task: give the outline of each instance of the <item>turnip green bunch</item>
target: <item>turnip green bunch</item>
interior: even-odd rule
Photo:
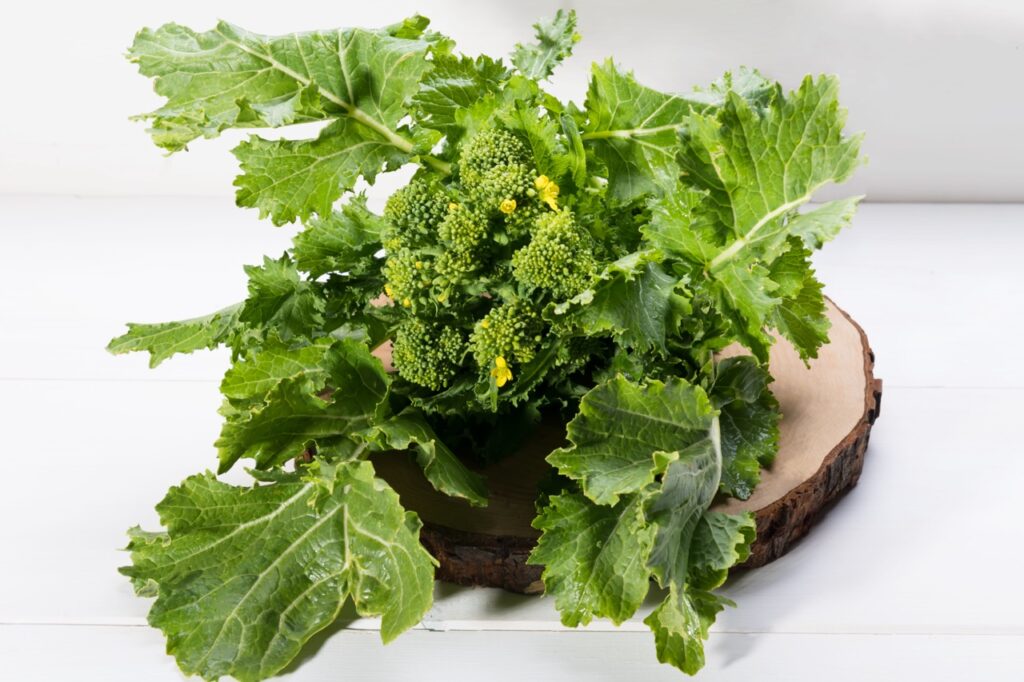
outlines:
[[[157,598],[149,615],[185,673],[259,681],[284,669],[313,634],[330,624],[347,600],[362,615],[379,615],[385,642],[418,622],[431,606],[434,560],[419,544],[420,519],[374,471],[370,453],[410,451],[435,489],[475,506],[488,503],[479,465],[500,458],[542,418],[567,423],[565,444],[548,455],[552,470],[533,525],[543,533],[530,561],[544,566],[543,581],[566,625],[630,618],[657,582],[663,600],[648,617],[658,659],[693,674],[704,664],[703,639],[727,600],[713,592],[748,554],[755,531],[753,517],[708,511],[717,496],[749,497],[777,449],[779,415],[765,364],[775,329],[808,360],[828,338],[825,304],[809,255],[850,222],[859,197],[805,208],[818,188],[845,180],[859,164],[859,137],[845,137],[834,77],[808,78],[792,93],[744,68],[689,94],[665,94],[644,86],[612,61],[595,64],[583,106],[556,100],[542,85],[577,42],[575,14],[561,12],[537,25],[536,42],[517,46],[509,61],[461,55],[419,15],[379,30],[347,29],[269,37],[223,23],[202,34],[174,24],[140,32],[128,54],[166,102],[145,117],[157,145],[172,152],[230,129],[263,129],[320,121],[320,133],[312,139],[271,139],[254,134],[238,146],[237,202],[280,225],[301,222],[290,251],[248,268],[248,298],[205,317],[163,324],[134,324],[110,345],[111,352],[149,351],[153,366],[174,354],[227,345],[233,360],[222,382],[224,424],[217,445],[221,473],[246,459],[254,482],[231,486],[207,472],[184,480],[157,506],[164,531],[131,530],[131,565],[123,569],[141,594]],[[418,169],[376,214],[355,185],[410,163]],[[719,359],[717,352],[736,342],[751,350],[748,356]],[[371,352],[391,345],[393,372]]]

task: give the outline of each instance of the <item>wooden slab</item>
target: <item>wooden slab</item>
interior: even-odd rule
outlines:
[[[770,369],[776,380],[771,388],[781,405],[782,415],[779,456],[748,501],[728,500],[714,507],[725,512],[754,511],[757,519],[757,539],[746,567],[762,566],[785,553],[793,542],[804,536],[832,502],[858,482],[871,427],[879,412],[882,382],[873,377],[874,358],[862,329],[846,314],[829,300],[830,342],[807,369],[789,342],[780,338],[771,350]],[[516,592],[535,593],[542,591],[541,568],[524,563],[538,534],[529,524],[535,516],[536,485],[550,469],[543,457],[563,443],[564,429],[553,425],[542,427],[527,448],[483,470],[491,494],[487,508],[477,508],[434,491],[409,457],[386,453],[372,458],[380,476],[393,485],[407,508],[417,511],[424,522],[422,541],[439,561],[438,579],[461,584],[499,587]]]

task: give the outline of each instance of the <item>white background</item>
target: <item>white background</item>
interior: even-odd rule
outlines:
[[[111,357],[102,348],[126,320],[155,321],[195,315],[241,299],[246,289],[241,265],[287,248],[293,228],[277,229],[232,205],[234,134],[195,144],[189,153],[164,158],[127,116],[159,105],[148,84],[121,56],[137,28],[171,20],[205,29],[219,16],[263,33],[394,21],[418,8],[470,52],[501,53],[530,35],[530,21],[557,8],[553,2],[201,2],[5,2],[0,8],[0,429],[5,467],[0,487],[0,677],[20,682],[181,681],[160,633],[144,625],[148,601],[137,599],[115,568],[124,563],[124,528],[136,523],[155,528],[153,506],[171,484],[214,463],[219,379],[227,360],[225,352],[186,355],[149,371],[144,356]],[[1024,366],[1015,345],[1024,334],[1024,205],[867,204],[849,229],[815,259],[827,292],[866,328],[886,387],[861,482],[792,553],[730,582],[724,591],[740,605],[723,613],[708,644],[708,665],[698,682],[1020,681],[1024,665],[1024,539],[1017,500],[1024,480],[1024,450],[1019,427],[1024,408]],[[792,87],[806,71],[839,73],[852,130],[865,130],[871,163],[844,190],[868,192],[870,202],[1024,202],[1024,149],[1022,145],[1024,2],[935,0],[615,2],[576,2],[584,39],[551,88],[563,97],[582,98],[589,61],[611,54],[654,88],[685,89],[738,64],[754,65]],[[685,680],[678,672],[656,663],[650,635],[634,620],[616,632],[561,632],[550,600],[439,585],[436,604],[422,625],[384,649],[365,620],[321,634],[288,678],[305,682],[471,680]]]
[[[871,162],[849,186],[873,201],[1024,201],[1024,86],[1024,3],[1019,0],[596,0],[571,2],[475,0],[269,2],[200,0],[91,2],[9,1],[1,7],[3,86],[0,90],[0,193],[67,193],[79,195],[209,195],[230,198],[235,159],[226,152],[242,135],[234,132],[215,142],[197,141],[189,153],[167,158],[146,142],[142,124],[128,124],[126,117],[157,107],[158,97],[122,56],[138,28],[174,21],[205,31],[219,16],[257,32],[274,33],[349,25],[382,26],[418,10],[434,19],[434,27],[455,37],[465,53],[505,54],[516,41],[530,39],[534,18],[552,13],[559,5],[578,8],[582,38],[575,57],[555,76],[554,93],[582,101],[590,62],[612,55],[651,87],[680,91],[713,80],[725,70],[742,64],[756,67],[793,88],[805,73],[837,73],[842,81],[842,100],[851,112],[848,129],[867,131],[865,150]]]

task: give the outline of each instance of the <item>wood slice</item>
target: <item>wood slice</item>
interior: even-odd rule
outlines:
[[[770,369],[776,381],[770,387],[780,403],[782,415],[779,453],[772,467],[762,472],[762,481],[747,501],[729,499],[713,507],[724,512],[754,511],[758,534],[746,567],[759,567],[783,555],[843,493],[855,485],[860,475],[872,425],[879,414],[882,382],[873,377],[874,357],[863,331],[846,313],[829,301],[830,341],[807,369],[790,343],[780,337],[770,352]],[[536,514],[537,483],[550,471],[544,456],[564,442],[564,428],[543,425],[526,448],[481,471],[486,477],[490,495],[487,508],[475,508],[433,490],[411,458],[384,452],[372,458],[379,474],[396,489],[405,507],[417,511],[423,521],[422,542],[439,561],[438,579],[459,584],[498,587],[519,593],[541,593],[541,567],[525,564],[539,533],[529,525]],[[727,349],[722,355],[739,354],[739,349]]]

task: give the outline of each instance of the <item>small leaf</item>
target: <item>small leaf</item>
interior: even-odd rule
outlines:
[[[543,80],[550,77],[555,67],[571,55],[573,48],[579,37],[575,30],[577,21],[575,11],[558,10],[552,19],[534,24],[537,42],[529,44],[517,44],[512,55],[512,62],[525,77],[536,80]]]

